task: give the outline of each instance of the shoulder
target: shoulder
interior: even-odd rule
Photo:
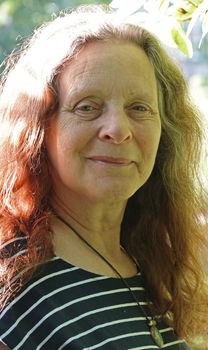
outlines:
[[[37,315],[36,310],[43,313],[47,313],[50,303],[50,295],[53,295],[60,283],[60,280],[63,280],[63,273],[65,272],[66,268],[62,265],[60,260],[55,257],[44,263],[39,265],[31,278],[5,306],[0,313],[0,350],[9,350],[16,346],[16,344],[20,343],[23,337],[23,334],[27,334],[35,325]],[[8,346],[4,345],[5,342]]]

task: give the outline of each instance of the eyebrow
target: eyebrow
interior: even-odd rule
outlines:
[[[69,104],[70,100],[77,99],[79,100],[91,97],[105,99],[109,100],[112,96],[111,92],[107,93],[100,89],[95,88],[91,88],[89,87],[85,89],[85,88],[81,90],[75,90],[74,92],[73,86],[67,93],[67,95],[66,100],[64,104]],[[143,99],[150,102],[154,99],[155,96],[150,94],[149,92],[142,92],[137,90],[137,93],[134,89],[134,91],[129,93],[130,94],[126,94],[127,98],[131,100],[136,99]],[[156,95],[156,100],[157,102],[158,98]]]

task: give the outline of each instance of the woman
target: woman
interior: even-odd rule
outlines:
[[[200,150],[202,135],[200,120],[188,97],[186,85],[179,70],[152,35],[142,28],[119,22],[116,16],[97,6],[80,8],[53,21],[40,28],[22,50],[19,57],[8,66],[1,96],[1,299],[0,333],[3,349],[147,349],[165,348],[169,350],[186,349],[198,334],[207,334],[207,291],[202,264],[202,249],[206,246],[203,217],[206,207],[204,191],[198,177]]]

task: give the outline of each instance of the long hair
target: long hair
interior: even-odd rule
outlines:
[[[53,255],[52,236],[49,223],[52,213],[50,206],[51,183],[44,138],[48,120],[58,110],[58,86],[59,76],[66,64],[71,62],[87,43],[100,40],[107,41],[117,40],[131,42],[142,48],[154,66],[158,87],[158,97],[162,128],[161,138],[154,168],[149,179],[128,201],[122,224],[121,239],[123,245],[129,253],[137,259],[144,276],[149,295],[154,303],[155,312],[166,316],[179,335],[190,342],[198,333],[208,334],[207,318],[208,306],[208,293],[205,277],[206,263],[205,258],[207,246],[206,233],[206,193],[199,176],[202,138],[202,128],[199,114],[191,102],[183,75],[155,37],[143,28],[130,24],[121,22],[114,13],[99,6],[83,6],[68,14],[63,14],[36,30],[33,36],[23,46],[21,50],[9,59],[2,81],[2,90],[0,98],[0,240],[1,292],[0,300],[2,308],[10,300],[32,275],[37,265],[49,259]]]

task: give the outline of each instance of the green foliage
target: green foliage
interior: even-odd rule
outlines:
[[[0,0],[0,64],[5,58],[16,46],[21,45],[22,41],[30,35],[33,31],[36,28],[43,23],[51,19],[55,13],[75,7],[82,4],[89,4],[93,2],[94,4],[105,3],[109,4],[109,1],[105,0],[100,1],[90,0]]]
[[[155,33],[168,45],[176,46],[186,55],[191,57],[193,53],[191,34],[197,23],[201,24],[201,40],[199,46],[208,32],[208,0],[193,0],[191,1],[185,0],[116,0],[112,1],[108,0],[0,0],[0,62],[2,62],[7,55],[26,38],[42,23],[51,19],[55,13],[63,10],[67,10],[81,4],[87,4],[92,3],[96,4],[103,3],[109,4],[126,20],[142,24]]]
[[[174,46],[174,44],[187,56],[192,57],[193,51],[192,42],[190,38],[190,35],[194,27],[199,23],[201,24],[201,39],[199,43],[200,48],[202,41],[208,33],[208,0],[151,0],[137,0],[139,1],[131,0],[127,1],[123,0],[114,0],[109,4],[113,8],[122,16],[124,20],[140,24],[155,32],[165,43]]]
[[[171,31],[171,35],[174,41],[178,47],[183,53],[189,57],[192,57],[193,53],[193,51],[192,44],[190,40],[186,35],[180,26],[178,27],[173,27]]]

